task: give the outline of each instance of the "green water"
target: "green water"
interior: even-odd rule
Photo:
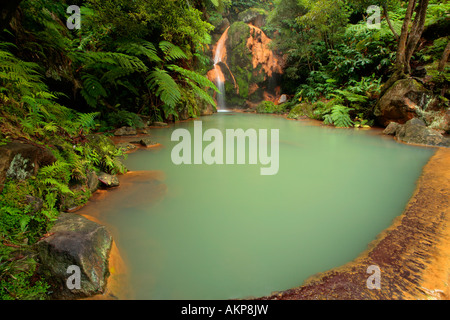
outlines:
[[[307,277],[344,264],[356,258],[381,231],[389,226],[394,218],[400,215],[412,194],[423,167],[433,153],[433,149],[409,146],[397,143],[390,138],[363,131],[317,127],[301,121],[289,121],[279,117],[249,114],[220,114],[203,118],[203,128],[232,129],[280,129],[279,172],[273,176],[260,176],[260,165],[172,165],[171,150],[178,143],[169,141],[174,128],[185,128],[193,132],[193,122],[180,123],[170,127],[150,131],[153,138],[166,148],[140,151],[130,155],[126,163],[130,170],[162,170],[167,175],[163,182],[141,183],[135,191],[142,200],[134,204],[122,199],[110,202],[108,212],[103,212],[104,219],[116,228],[114,236],[129,265],[132,286],[137,299],[225,299],[267,295],[274,291],[283,290],[300,285]],[[167,194],[156,202],[151,195],[158,183],[166,184]]]

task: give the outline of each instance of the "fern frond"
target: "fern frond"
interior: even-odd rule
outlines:
[[[161,41],[159,44],[160,49],[162,50],[165,56],[165,60],[170,61],[181,59],[188,59],[187,55],[184,52],[181,48],[167,41]]]
[[[158,56],[156,47],[150,42],[142,40],[138,42],[125,42],[118,45],[117,50],[121,52],[139,57],[140,56],[144,56],[148,58],[152,62],[162,62],[161,58]]]
[[[164,70],[156,69],[152,71],[147,79],[149,87],[154,90],[156,90],[155,93],[161,100],[161,101],[170,106],[173,107],[180,101],[181,97],[181,93],[180,89],[178,85],[172,77]]]
[[[211,81],[207,78],[194,71],[188,70],[184,68],[180,67],[176,65],[168,65],[167,68],[178,73],[184,77],[198,84],[199,86],[213,89],[217,92],[220,93],[220,92],[213,82]]]

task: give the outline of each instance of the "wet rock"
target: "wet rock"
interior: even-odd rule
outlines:
[[[154,142],[152,139],[148,138],[144,138],[139,141],[139,142],[142,146],[147,147],[153,146],[157,144],[157,142]]]
[[[398,140],[408,143],[429,145],[434,146],[444,146],[446,143],[446,139],[437,131],[427,127],[424,121],[416,118],[409,121],[398,130],[397,131],[396,136]]]
[[[163,122],[153,122],[152,124],[153,126],[162,127],[168,126],[168,124]]]
[[[136,145],[135,145],[131,143],[126,143],[126,142],[124,143],[119,143],[115,146],[119,149],[121,149],[125,152],[127,152],[133,150],[137,148]]]
[[[403,79],[398,81],[390,88],[386,92],[379,100],[374,110],[374,114],[381,125],[386,126],[393,121],[403,124],[417,116],[422,110],[426,109],[427,105],[431,101],[431,96],[428,90],[420,83],[414,79],[408,78],[410,79]]]
[[[5,145],[0,146],[0,193],[3,188],[3,184],[7,178],[18,180],[24,180],[36,174],[40,167],[53,164],[56,160],[55,156],[47,148],[19,142],[10,142]]]
[[[120,185],[120,184],[119,180],[117,176],[108,174],[103,172],[102,172],[98,175],[98,179],[104,186],[109,187],[116,187]]]
[[[137,133],[136,129],[132,127],[123,127],[118,129],[114,132],[115,137],[116,136],[121,136],[136,135]]]
[[[48,281],[52,287],[52,298],[57,299],[72,299],[81,298],[103,293],[107,283],[107,279],[109,275],[109,255],[112,244],[112,237],[106,228],[77,214],[69,213],[62,213],[49,233],[52,235],[44,239],[37,243],[38,254],[40,263],[39,271]],[[73,266],[79,267],[80,273],[80,288],[70,289],[67,285],[68,279],[73,273],[73,271],[68,273],[68,267]]]
[[[279,104],[283,104],[283,103],[287,102],[287,95],[283,94],[283,96],[282,94],[278,101]]]
[[[225,18],[216,26],[215,27],[214,33],[218,34],[222,34],[230,25],[228,18]]]
[[[397,131],[403,126],[396,122],[391,122],[386,128],[383,132],[384,134],[389,135],[396,135]]]

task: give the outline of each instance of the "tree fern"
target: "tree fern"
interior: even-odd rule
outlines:
[[[122,43],[118,45],[117,50],[121,52],[139,57],[140,56],[144,56],[148,58],[152,62],[162,62],[162,59],[158,55],[157,50],[153,43],[144,40],[140,40],[142,41],[126,42]]]
[[[181,93],[180,89],[178,85],[172,77],[164,70],[156,69],[152,71],[147,79],[149,88],[155,90],[155,94],[161,99],[161,101],[169,106],[173,107],[180,101],[181,97]]]
[[[220,92],[214,84],[214,83],[207,78],[194,71],[188,70],[183,68],[176,65],[169,65],[166,67],[170,70],[171,70],[175,71],[184,77],[197,83],[199,86],[213,89],[217,92],[219,93]]]
[[[188,59],[187,55],[186,55],[182,49],[175,45],[167,41],[161,41],[159,44],[160,49],[163,51],[165,60],[167,61],[171,61],[181,59]]]
[[[106,97],[107,93],[106,91],[98,79],[98,78],[91,74],[85,74],[82,76],[83,84],[83,89],[81,90],[81,94],[85,99],[90,106],[95,108],[97,105],[99,97]]]

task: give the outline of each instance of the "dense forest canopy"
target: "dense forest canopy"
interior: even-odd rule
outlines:
[[[126,171],[120,161],[123,152],[110,145],[99,148],[87,138],[91,132],[111,134],[114,129],[125,126],[141,129],[154,122],[186,120],[215,110],[217,86],[205,76],[213,67],[212,49],[224,27],[243,22],[250,16],[261,16],[262,29],[272,40],[270,49],[283,57],[284,67],[280,85],[288,101],[279,105],[263,100],[257,112],[288,114],[290,118],[310,117],[338,127],[365,127],[377,124],[376,112],[380,98],[400,79],[419,78],[433,96],[433,115],[439,116],[448,109],[450,72],[448,68],[450,3],[436,0],[383,0],[375,2],[368,0],[137,0],[72,0],[15,0],[1,2],[0,21],[0,146],[16,141],[22,141],[51,151],[56,161],[51,165],[43,167],[32,177],[19,181],[5,180],[0,197],[0,294],[1,299],[28,299],[45,298],[49,289],[44,280],[35,275],[36,262],[32,257],[24,261],[18,258],[46,233],[61,211],[70,206],[86,203],[91,193],[77,190],[73,187],[87,181],[89,171],[101,171],[113,174]],[[80,28],[68,28],[68,20],[75,19],[69,5],[80,9]],[[37,211],[28,201],[29,197],[42,199],[43,203]],[[368,22],[379,12],[379,25],[369,29]],[[442,118],[431,118],[430,123],[448,133],[448,128],[440,128]],[[424,71],[427,77],[419,77]]]

